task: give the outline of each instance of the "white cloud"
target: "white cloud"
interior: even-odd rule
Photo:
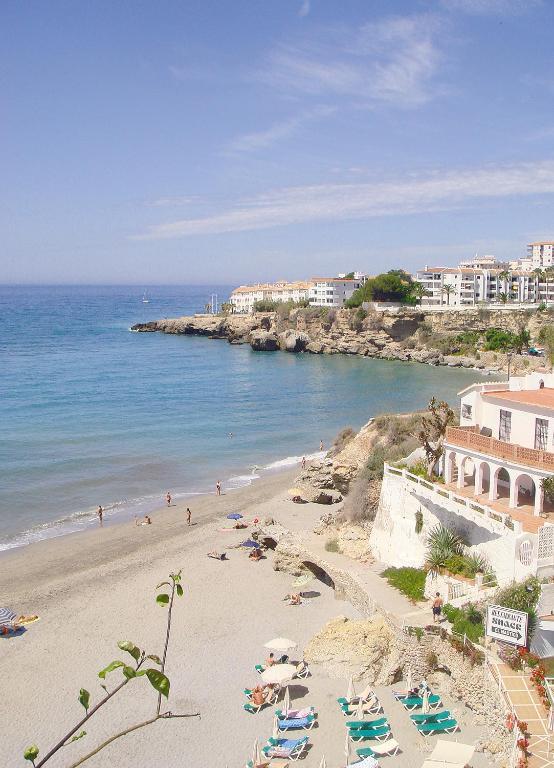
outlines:
[[[313,121],[330,115],[337,110],[333,107],[319,106],[311,110],[307,110],[297,115],[277,123],[265,130],[257,132],[248,133],[236,138],[230,143],[228,148],[231,153],[242,152],[250,152],[267,148],[279,141],[289,138],[300,131],[306,124]]]
[[[393,17],[366,24],[355,30],[333,30],[295,45],[281,45],[269,56],[268,67],[259,74],[258,78],[287,93],[325,94],[344,97],[368,105],[382,103],[402,107],[414,107],[429,101],[439,91],[433,82],[442,58],[438,43],[441,26],[437,18],[429,16]]]
[[[476,15],[517,15],[525,12],[542,5],[542,0],[442,0],[442,5],[450,9]]]
[[[428,213],[455,208],[489,199],[499,199],[515,196],[531,196],[554,193],[554,160],[515,165],[429,173],[425,175],[409,175],[401,179],[371,183],[330,184],[287,188],[242,201],[229,209],[200,218],[183,219],[150,227],[147,232],[133,238],[144,240],[172,239],[196,235],[206,235],[262,229],[316,221],[334,221],[371,218],[380,216]]]
[[[310,12],[311,8],[311,4],[310,0],[303,0],[301,4],[301,6],[297,14],[301,17],[307,17]]]

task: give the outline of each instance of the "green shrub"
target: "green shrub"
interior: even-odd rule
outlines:
[[[447,619],[452,625],[452,631],[460,635],[466,635],[469,640],[476,643],[480,637],[484,636],[484,625],[483,614],[471,604],[463,608],[457,608],[447,603],[442,610]]]
[[[337,537],[326,541],[325,546],[325,550],[328,552],[335,552],[335,553],[339,552],[339,546]]]
[[[413,474],[424,478],[428,478],[428,467],[426,462],[422,458],[409,467],[408,471]]]
[[[385,570],[381,575],[386,579],[389,584],[414,601],[423,600],[426,575],[426,570],[408,567],[396,568],[392,567]]]
[[[528,613],[529,617],[529,629],[531,634],[536,622],[536,608],[541,592],[541,582],[534,577],[530,577],[523,582],[514,583],[497,591],[494,600],[495,604],[521,611]]]

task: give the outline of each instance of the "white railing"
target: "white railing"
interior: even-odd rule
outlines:
[[[476,523],[482,525],[485,520],[489,528],[495,532],[501,534],[509,530],[517,534],[522,533],[522,526],[520,522],[512,519],[510,515],[493,509],[485,505],[480,504],[441,485],[427,480],[404,469],[397,468],[385,463],[384,468],[384,474],[401,477],[418,485],[421,493],[436,503],[446,506],[445,502],[449,504],[451,509],[457,514],[467,515]]]

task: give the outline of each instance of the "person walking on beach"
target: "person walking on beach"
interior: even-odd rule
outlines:
[[[98,505],[97,515],[99,519],[100,527],[103,527],[103,510],[102,506]]]
[[[440,618],[442,610],[443,602],[439,592],[437,592],[432,604],[433,623],[440,622]]]
[[[324,449],[324,444],[322,440],[320,442],[320,451],[323,451]]]
[[[221,481],[218,480],[216,484],[216,493],[219,497],[221,494]]]
[[[301,467],[303,471],[306,467],[306,457],[304,456],[302,457],[301,466]]]
[[[172,498],[170,492],[168,491],[166,495],[166,500],[168,508],[171,504],[171,500]]]
[[[191,523],[191,512],[190,508],[187,507],[186,513],[187,511],[187,523],[190,527]]]

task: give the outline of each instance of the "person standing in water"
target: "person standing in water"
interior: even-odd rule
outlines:
[[[170,492],[168,491],[166,495],[166,501],[168,508],[171,504],[171,500],[172,498]]]
[[[187,511],[187,523],[190,527],[191,523],[191,512],[190,508],[187,507],[186,513]]]
[[[221,494],[221,482],[218,480],[216,484],[216,493],[219,497]]]
[[[322,440],[320,442],[320,451],[323,451],[324,449],[324,444]]]
[[[101,527],[103,527],[103,509],[101,505],[98,506],[97,515],[99,520],[100,526]]]

